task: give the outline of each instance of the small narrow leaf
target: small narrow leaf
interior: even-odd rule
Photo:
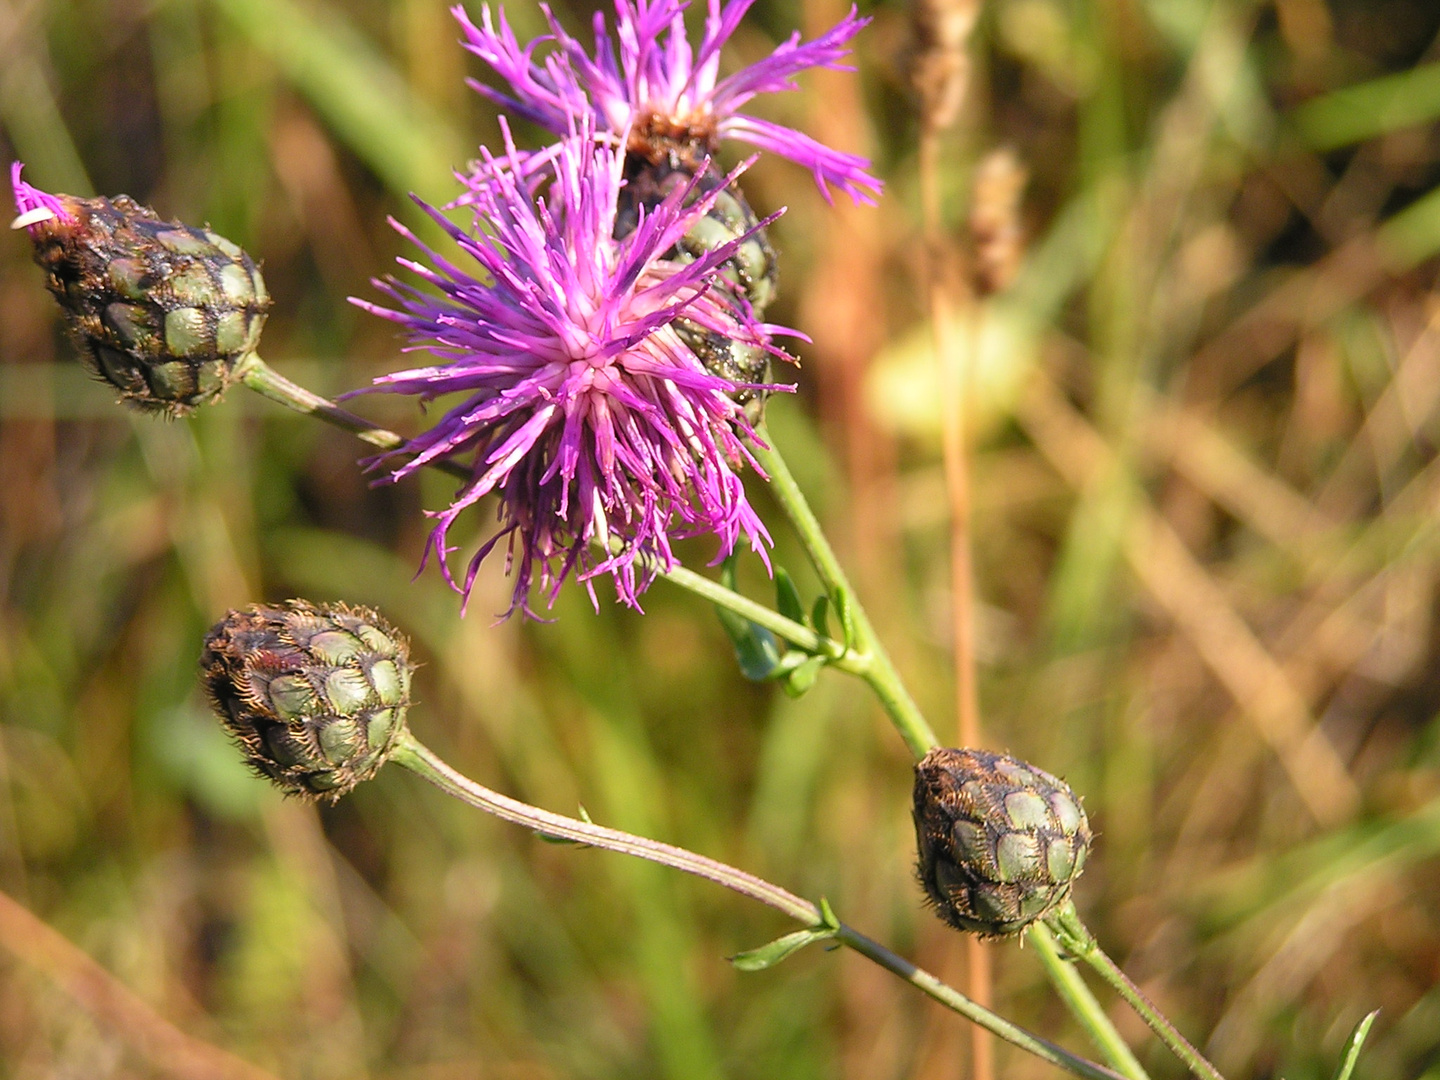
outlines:
[[[795,622],[806,625],[806,618],[803,602],[791,576],[784,568],[776,565],[774,575],[778,610],[781,615]]]
[[[747,679],[760,681],[771,677],[781,660],[781,654],[778,642],[773,633],[728,610],[717,607],[717,613],[724,628],[731,639],[740,669]]]
[[[827,658],[823,656],[814,656],[806,659],[789,674],[784,683],[784,689],[787,695],[793,698],[798,698],[810,690],[827,662]]]
[[[738,664],[747,679],[761,681],[772,676],[781,660],[779,644],[772,632],[717,604],[717,614],[734,647]],[[736,556],[733,554],[723,562],[720,575],[722,584],[733,591],[736,583]]]
[[[1335,1080],[1350,1080],[1355,1069],[1362,1047],[1379,1012],[1378,1008],[1365,1016],[1356,1026],[1348,1040]]]
[[[558,845],[573,846],[581,848],[588,848],[592,845],[580,841],[543,832],[538,830],[533,833],[537,838],[547,843]],[[583,804],[578,804],[578,818],[588,824],[594,824],[587,810]]]
[[[819,906],[822,917],[822,925],[833,931],[838,932],[841,926],[841,922],[835,914],[827,898],[822,896],[819,902]]]
[[[836,611],[842,627],[844,645],[848,649],[854,649],[857,637],[854,616],[848,592],[843,589],[837,589],[834,595]]]
[[[816,600],[811,613],[811,624],[818,634],[826,639],[830,637],[828,618],[830,604],[828,596],[822,594]]]
[[[730,962],[740,970],[748,972],[760,971],[772,967],[807,945],[834,937],[835,931],[827,927],[821,927],[796,931],[783,936],[760,947],[740,953],[730,958]]]
[[[799,667],[812,658],[809,654],[797,648],[792,648],[782,655],[779,661],[770,673],[769,678],[773,680],[777,680],[786,678]]]

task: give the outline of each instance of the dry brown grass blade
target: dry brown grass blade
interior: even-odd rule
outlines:
[[[1383,592],[1395,587],[1395,577],[1414,565],[1424,569],[1429,565],[1421,541],[1425,532],[1433,533],[1435,514],[1440,511],[1440,459],[1434,459],[1395,495],[1380,518],[1370,523],[1344,551],[1325,565],[1309,568],[1316,583],[1305,602],[1272,637],[1271,652],[1281,661],[1293,685],[1309,702],[1317,702],[1377,646],[1377,626],[1364,618],[1364,611],[1384,601]],[[1205,778],[1189,786],[1194,792],[1176,844],[1176,860],[1196,848],[1202,837],[1220,827],[1219,818],[1239,814],[1244,803],[1233,798],[1237,778],[1244,772],[1243,750],[1234,747],[1217,755]],[[1373,557],[1365,553],[1377,543],[1372,534],[1394,529],[1393,519],[1408,516],[1417,521],[1409,535],[1396,539],[1397,546],[1418,549],[1405,559],[1388,560],[1378,572],[1365,577],[1364,566]],[[1427,589],[1402,581],[1399,586],[1417,599],[1430,595]]]
[[[1155,404],[1149,436],[1150,446],[1200,490],[1276,546],[1299,555],[1308,580],[1316,585],[1312,595],[1276,638],[1275,653],[1291,657],[1346,657],[1350,664],[1369,646],[1374,629],[1351,615],[1366,604],[1391,568],[1357,585],[1364,552],[1372,545],[1371,532],[1376,527],[1390,529],[1395,517],[1426,515],[1433,500],[1433,462],[1388,496],[1383,513],[1336,555],[1323,561],[1296,549],[1308,536],[1361,512],[1374,477],[1362,486],[1356,475],[1364,470],[1384,479],[1440,406],[1440,309],[1438,305],[1428,316],[1335,469],[1314,504],[1254,462],[1194,410]]]
[[[1148,412],[1146,435],[1148,449],[1213,501],[1277,547],[1291,552],[1326,523],[1307,499],[1275,475],[1254,462],[1223,433],[1194,410],[1156,400]]]
[[[1297,341],[1297,337],[1368,294],[1385,280],[1388,270],[1371,234],[1363,234],[1342,245],[1313,266],[1294,273],[1195,353],[1191,361],[1187,398],[1211,401],[1220,399]]]
[[[159,1074],[184,1080],[277,1080],[271,1074],[215,1046],[183,1033],[79,948],[8,895],[0,891],[0,944],[21,960],[49,977],[81,1006],[148,1063]]]
[[[1396,364],[1394,373],[1365,415],[1364,420],[1317,495],[1314,504],[1335,516],[1360,514],[1371,496],[1375,477],[1383,483],[1405,450],[1423,439],[1423,429],[1440,406],[1440,297],[1430,303],[1420,328]]]
[[[1185,636],[1277,756],[1305,805],[1319,823],[1330,827],[1351,817],[1358,805],[1360,793],[1331,744],[1315,724],[1305,700],[1279,664],[1236,611],[1222,589],[1192,555],[1170,525],[1150,507],[1143,504],[1133,512],[1122,543],[1126,558],[1137,578]],[[1019,420],[1042,454],[1071,485],[1082,491],[1111,458],[1111,449],[1047,378],[1038,377],[1020,404]]]
[[[1346,880],[1326,890],[1298,913],[1291,924],[1264,948],[1267,958],[1245,984],[1233,993],[1227,1007],[1212,1031],[1210,1045],[1219,1063],[1233,1073],[1240,1071],[1255,1055],[1262,1044],[1266,1021],[1278,1004],[1298,998],[1301,989],[1314,980],[1337,951],[1342,950],[1354,926],[1395,905],[1404,897],[1404,889],[1398,888],[1394,873],[1382,871]]]
[[[952,252],[941,209],[939,155],[941,134],[953,125],[965,103],[970,77],[969,40],[980,11],[980,0],[916,0],[911,11],[916,44],[912,82],[920,100],[919,178],[929,316],[943,397],[944,469],[950,517],[951,602],[958,739],[962,745],[980,745],[982,737],[978,698],[974,616],[975,606],[968,449],[964,420],[968,379],[955,339],[956,309],[975,305],[974,291],[963,277],[948,274]],[[993,1001],[992,957],[977,937],[966,939],[967,994],[988,1007]],[[994,1040],[976,1028],[971,1041],[971,1074],[974,1080],[994,1080]],[[931,1029],[928,1054],[922,1056],[922,1075],[929,1077],[951,1072],[938,1031]]]

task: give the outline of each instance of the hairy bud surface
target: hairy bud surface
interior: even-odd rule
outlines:
[[[30,207],[17,221],[33,241],[35,261],[46,271],[47,285],[66,313],[72,333],[89,367],[118,391],[122,402],[143,410],[180,415],[219,396],[229,384],[238,360],[256,348],[271,302],[257,265],[241,248],[214,232],[160,219],[154,211],[125,196],[89,199],[42,193],[20,180],[17,168],[14,179],[18,207]]]
[[[1068,898],[1072,885],[1083,869],[1092,836],[1080,799],[1064,782],[1014,757],[975,749],[935,748],[915,768],[913,812],[919,851],[919,877],[940,918],[955,928],[989,937],[1010,936],[1055,910]]]
[[[281,606],[255,605],[229,612],[207,635],[201,659],[203,683],[224,728],[233,736],[251,766],[290,794],[334,800],[374,775],[389,756],[405,728],[412,672],[406,641],[373,610],[292,600]]]

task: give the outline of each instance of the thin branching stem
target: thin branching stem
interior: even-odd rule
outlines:
[[[833,667],[866,678],[875,662],[861,650],[847,649],[844,644],[823,637],[815,631],[706,577],[679,566],[657,571],[662,577],[767,629],[789,643],[811,653],[828,656]],[[365,442],[383,451],[404,451],[407,441],[403,436],[339,407],[332,401],[297,384],[275,371],[258,354],[250,353],[236,366],[236,380],[273,402],[352,433]],[[442,458],[426,462],[432,467],[461,479],[469,479],[472,471],[454,459]]]
[[[848,649],[842,643],[823,636],[811,629],[696,572],[678,566],[666,571],[659,571],[665,580],[728,609],[769,630],[787,642],[813,654],[829,657],[831,666],[863,678],[867,677],[875,664],[875,657],[860,650]]]
[[[858,599],[820,524],[764,425],[757,429],[758,438],[751,450],[769,477],[771,490],[791,521],[827,592],[839,607],[842,597],[853,618],[856,651],[871,657],[867,670],[858,673],[870,686],[913,755],[918,758],[940,743],[909,693]]]
[[[763,427],[758,433],[766,445],[754,447],[759,462],[770,476],[773,491],[796,531],[825,587],[833,594],[844,590],[856,626],[859,649],[875,658],[871,670],[861,675],[874,691],[889,719],[917,759],[939,744],[876,637],[862,603],[854,593],[820,525],[781,454]],[[1124,1062],[1115,1048],[1125,1044],[1086,984],[1068,973],[1047,966],[1046,970],[1057,993],[1103,1053],[1118,1065]],[[1033,942],[1038,932],[1033,927],[1029,935]]]
[[[845,598],[853,621],[855,641],[848,648],[720,584],[681,567],[661,572],[664,578],[763,627],[800,648],[831,657],[832,665],[865,680],[914,755],[918,758],[939,743],[885,651],[814,514],[784,460],[761,427],[754,451],[830,595]],[[478,786],[454,771],[412,740],[397,751],[394,759],[464,801],[509,820],[555,836],[646,858],[718,881],[813,926],[821,920],[816,906],[753,876],[680,849],[538,810]],[[871,957],[891,956],[895,964],[876,960],[939,1001],[1001,1037],[1080,1076],[1117,1078],[1121,1075],[1077,1057],[1022,1030],[847,927],[845,943]],[[350,412],[278,374],[253,352],[237,366],[237,380],[273,402],[344,429],[381,450],[404,450],[405,438]],[[1095,1005],[1073,999],[1074,990],[1057,981],[1056,988],[1074,1011]],[[455,476],[469,478],[469,470],[452,460],[429,463]],[[608,834],[632,847],[599,842]],[[741,875],[732,880],[714,876],[716,870]],[[674,852],[686,865],[656,856]],[[748,879],[761,893],[747,891],[742,879]],[[869,942],[864,950],[853,942]]]
[[[449,795],[511,823],[534,830],[542,836],[634,856],[710,880],[779,911],[813,929],[826,927],[825,915],[818,905],[745,871],[679,847],[538,808],[489,789],[457,772],[407,732],[392,753],[391,761],[413,771]],[[915,986],[930,997],[1019,1048],[1087,1080],[1125,1080],[1118,1073],[1073,1054],[983,1008],[942,981],[842,922],[835,933],[835,939]]]
[[[1099,946],[1094,937],[1081,920],[1072,903],[1068,903],[1045,922],[1065,950],[1090,965],[1134,1010],[1170,1050],[1201,1080],[1225,1080],[1220,1073],[1178,1030],[1174,1025]]]
[[[326,398],[298,385],[277,372],[253,351],[237,364],[235,377],[246,386],[272,401],[303,414],[315,417],[352,433],[362,440],[383,451],[403,450],[407,441],[404,437],[342,408]],[[462,479],[468,479],[472,473],[460,462],[446,459],[433,462],[434,467]]]
[[[1068,988],[1062,995],[1076,1019],[1113,1067],[1132,1080],[1149,1080],[1148,1074],[1090,993],[1073,963],[1062,956],[1051,933],[1042,924],[1035,924],[1027,932],[1027,937],[1051,980],[1057,987],[1064,986]]]
[[[413,771],[448,794],[501,819],[536,831],[547,838],[563,840],[638,857],[707,879],[773,908],[811,927],[823,924],[822,912],[815,904],[749,873],[679,847],[538,808],[491,790],[456,771],[407,732],[389,759]]]

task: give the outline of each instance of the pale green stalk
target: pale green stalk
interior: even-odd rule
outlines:
[[[805,651],[830,658],[830,666],[866,679],[875,664],[874,655],[846,648],[842,643],[829,639],[765,606],[742,595],[711,579],[680,566],[667,570],[659,570],[660,575],[674,584],[736,613]]]
[[[917,759],[940,743],[907,690],[852,587],[821,526],[765,427],[762,423],[756,430],[757,440],[751,444],[756,459],[769,477],[771,490],[791,521],[827,592],[837,605],[842,596],[850,608],[855,630],[854,649],[872,659],[868,669],[858,673],[873,690],[900,735]]]
[[[758,461],[770,477],[772,491],[791,522],[831,598],[845,594],[856,630],[856,648],[873,659],[871,670],[860,675],[871,687],[898,733],[918,759],[939,743],[920,712],[874,632],[860,599],[855,593],[821,527],[777,447],[762,424],[756,431],[761,444],[752,447]],[[1118,1068],[1135,1070],[1128,1074],[1138,1080],[1147,1076],[1085,983],[1062,962],[1056,966],[1046,965],[1046,970],[1056,991],[1099,1048]],[[1043,954],[1046,945],[1039,940],[1043,932],[1032,926],[1028,937]],[[1091,949],[1115,971],[1119,971],[1090,936]],[[1125,1000],[1135,1003],[1127,992]]]
[[[295,383],[276,372],[256,353],[251,352],[241,359],[236,366],[233,378],[270,400],[300,413],[314,417],[350,432],[362,440],[383,451],[402,450],[407,441],[401,436],[338,406],[333,402]],[[448,459],[432,462],[434,467],[461,478],[469,478],[470,470],[460,463]]]
[[[827,929],[826,917],[820,907],[780,887],[737,868],[669,844],[543,810],[488,789],[451,768],[406,731],[389,759],[411,770],[450,795],[474,807],[550,838],[627,854],[705,878],[784,913],[809,928]],[[836,940],[907,981],[937,1001],[1018,1047],[1085,1080],[1123,1080],[1118,1073],[1071,1053],[985,1009],[946,984],[842,922],[832,935]]]
[[[1132,1080],[1149,1080],[1148,1074],[1108,1018],[1072,963],[1060,955],[1052,935],[1043,925],[1035,924],[1027,932],[1027,937],[1046,972],[1075,1018],[1114,1068]]]
[[[808,652],[829,657],[833,666],[847,672],[865,677],[874,663],[871,658],[830,639],[712,580],[681,567],[658,571],[664,578],[767,629],[788,642]],[[250,353],[236,365],[235,379],[275,403],[348,431],[381,451],[403,451],[408,441],[402,436],[337,406],[334,402],[299,385],[275,371],[257,353]],[[452,459],[440,458],[426,464],[461,479],[470,479],[471,469]]]
[[[1170,1050],[1185,1063],[1194,1075],[1205,1080],[1225,1080],[1219,1072],[1179,1031],[1098,945],[1094,937],[1080,919],[1072,903],[1068,902],[1062,909],[1046,919],[1046,923],[1064,949],[1088,964],[1117,991]]]

